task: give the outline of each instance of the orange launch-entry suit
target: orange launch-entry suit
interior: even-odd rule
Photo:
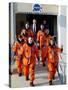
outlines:
[[[38,57],[38,50],[36,46],[35,45],[29,46],[26,42],[21,48],[19,52],[19,56],[20,54],[23,58],[22,57],[24,68],[25,69],[23,69],[25,77],[28,77],[26,76],[30,75],[30,81],[33,81],[35,78],[35,67],[36,61],[36,57]]]
[[[15,56],[17,68],[18,73],[21,73],[22,71],[22,59],[21,61],[18,55],[18,51],[22,45],[22,44],[17,41],[13,44],[12,49],[12,50],[15,54]]]
[[[48,79],[49,81],[52,80],[55,75],[57,68],[59,57],[59,52],[61,52],[63,50],[57,47],[58,46],[53,47],[49,46],[47,50],[48,52],[47,51],[48,64]]]

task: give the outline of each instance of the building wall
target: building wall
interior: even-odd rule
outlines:
[[[40,13],[44,13],[53,15],[57,15],[58,13],[58,6],[56,5],[49,5],[41,4],[42,9]],[[33,8],[33,4],[29,3],[30,4],[24,3],[16,3],[16,13],[18,13],[22,12],[20,13],[24,12],[28,12],[33,13],[32,6]]]
[[[61,75],[62,78],[63,76],[62,82],[60,83],[65,83],[66,81],[66,56],[67,58],[66,53],[66,32],[67,34],[66,27],[66,6],[59,6],[58,15],[58,44],[60,48],[62,44],[63,46],[63,53],[61,55],[62,58],[58,57],[60,58],[59,63],[59,71]]]

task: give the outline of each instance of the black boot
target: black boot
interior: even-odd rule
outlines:
[[[26,81],[30,80],[29,79],[29,75],[27,76],[26,77]]]
[[[43,67],[45,67],[45,63],[43,63]]]
[[[30,86],[33,87],[35,86],[33,82],[34,81],[30,82]]]
[[[55,78],[55,76],[53,76],[53,81]]]
[[[49,85],[52,85],[52,80],[50,80],[49,83]]]
[[[23,76],[22,75],[22,73],[19,73],[19,77]]]

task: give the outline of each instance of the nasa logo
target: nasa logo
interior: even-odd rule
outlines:
[[[42,7],[41,8],[40,4],[34,4],[33,7],[33,11],[37,11],[35,12],[41,11]]]

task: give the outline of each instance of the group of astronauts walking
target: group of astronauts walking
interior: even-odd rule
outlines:
[[[26,23],[25,26],[26,27],[22,29],[20,34],[17,36],[17,40],[13,43],[12,47],[12,51],[14,52],[15,59],[17,67],[17,71],[19,76],[22,76],[22,71],[23,71],[25,78],[27,81],[30,80],[30,86],[35,86],[34,82],[35,78],[35,70],[36,62],[40,62],[40,56],[42,60],[42,66],[45,67],[46,65],[47,64],[48,77],[49,85],[52,85],[52,82],[55,77],[56,72],[57,70],[59,59],[59,52],[60,54],[63,50],[62,46],[60,49],[56,43],[55,38],[54,40],[54,36],[51,36],[49,33],[49,28],[44,26],[44,24],[42,24],[41,23],[40,28],[36,33],[36,26],[34,31],[34,26],[33,24],[33,28],[32,30],[32,26],[30,29],[29,23]],[[34,19],[33,18],[33,23],[37,24],[36,23],[36,20]],[[47,60],[47,63],[46,62]]]

